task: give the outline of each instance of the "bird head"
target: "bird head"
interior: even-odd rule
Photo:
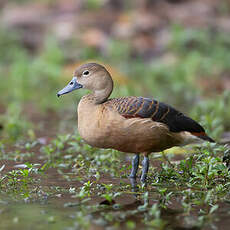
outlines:
[[[109,73],[102,65],[95,63],[88,63],[82,65],[75,70],[72,80],[68,83],[68,85],[58,92],[57,95],[58,97],[64,94],[66,94],[78,89],[84,88],[85,89],[91,90],[95,98],[98,103],[105,101],[108,98],[112,91],[113,87],[113,82],[111,77]]]

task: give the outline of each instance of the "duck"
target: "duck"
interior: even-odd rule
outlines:
[[[78,130],[81,137],[87,144],[97,148],[114,149],[126,153],[133,153],[132,165],[131,172],[129,177],[136,182],[136,179],[139,166],[140,154],[144,155],[142,165],[141,182],[145,183],[149,168],[149,154],[156,152],[160,152],[175,146],[182,146],[200,141],[215,142],[212,138],[207,135],[204,129],[200,124],[176,109],[169,105],[152,98],[148,98],[139,96],[131,96],[115,98],[109,98],[113,90],[114,85],[111,75],[104,66],[96,63],[87,63],[80,66],[75,70],[72,80],[61,90],[57,94],[58,97],[76,90],[86,89],[92,92],[82,97],[78,105],[77,114],[78,112]]]

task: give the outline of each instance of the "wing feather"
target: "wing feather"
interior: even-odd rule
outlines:
[[[166,124],[171,132],[178,132],[187,131],[200,138],[211,142],[215,142],[211,138],[207,136],[203,127],[198,123],[192,119],[170,106],[166,104],[153,99],[141,97],[125,97],[119,98],[112,99],[108,101],[109,105],[114,107],[123,117],[128,118],[133,118],[137,117],[142,118],[150,118],[154,121],[159,122]]]

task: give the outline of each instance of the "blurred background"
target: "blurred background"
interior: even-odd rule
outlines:
[[[151,97],[172,105],[186,113],[203,124],[214,139],[229,138],[230,96],[230,0],[224,0],[84,0],[16,0],[1,0],[0,5],[0,136],[7,141],[16,141],[22,138],[30,138],[43,137],[47,139],[51,138],[57,134],[71,132],[75,130],[77,103],[85,91],[77,91],[59,99],[56,96],[57,91],[64,87],[72,77],[73,70],[80,64],[91,61],[98,62],[105,65],[111,73],[116,85],[112,97],[131,95]]]
[[[114,229],[191,229],[229,229],[229,202],[230,178],[228,169],[221,160],[229,151],[227,146],[205,144],[201,146],[167,150],[167,156],[163,153],[151,154],[151,166],[149,172],[149,185],[147,190],[140,186],[139,203],[133,195],[127,176],[131,168],[130,162],[131,156],[112,150],[95,149],[83,143],[77,132],[77,104],[86,91],[79,90],[58,99],[56,95],[72,78],[73,71],[80,65],[87,62],[97,62],[105,65],[114,78],[115,86],[112,97],[133,95],[137,96],[152,97],[175,107],[199,122],[205,127],[209,136],[218,141],[230,144],[230,0],[0,0],[0,209],[1,229],[64,229],[68,230],[85,229],[95,230]],[[206,223],[208,228],[202,228]]]

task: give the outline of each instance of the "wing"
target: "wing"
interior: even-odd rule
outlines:
[[[171,132],[176,132],[187,131],[200,138],[211,142],[215,142],[211,138],[207,136],[203,127],[195,121],[172,107],[166,104],[153,99],[141,97],[125,97],[123,98],[116,98],[109,101],[114,105],[116,110],[124,117],[128,119],[137,117],[142,118],[150,118],[154,121],[159,122],[166,124]]]

